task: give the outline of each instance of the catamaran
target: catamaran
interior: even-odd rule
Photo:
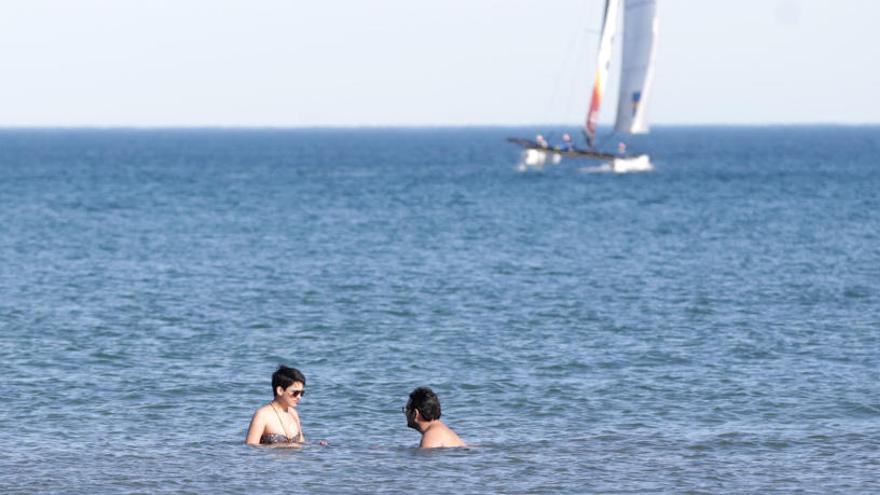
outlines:
[[[649,130],[646,112],[652,85],[657,27],[656,0],[606,0],[598,51],[596,71],[590,102],[583,131],[587,142],[587,149],[578,149],[570,145],[551,148],[540,136],[535,140],[509,137],[508,141],[523,147],[523,153],[520,168],[534,167],[541,168],[545,165],[559,163],[563,157],[598,160],[605,163],[606,170],[620,173],[653,170],[648,154],[627,154],[622,143],[615,153],[597,150],[596,135],[600,108],[611,63],[612,50],[623,3],[623,44],[617,112],[614,132],[620,134],[636,134],[645,133]]]

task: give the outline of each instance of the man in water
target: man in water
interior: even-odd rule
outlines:
[[[419,431],[422,436],[419,448],[454,447],[466,447],[466,445],[453,430],[448,427],[440,420],[441,408],[437,395],[428,387],[418,387],[410,394],[408,404],[402,409],[407,419],[407,426]]]

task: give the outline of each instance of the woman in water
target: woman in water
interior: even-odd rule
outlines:
[[[295,409],[304,394],[305,377],[299,370],[282,365],[272,374],[272,386],[275,398],[269,403],[259,408],[254,414],[249,427],[246,438],[246,444],[251,445],[298,446],[305,442],[298,413]]]

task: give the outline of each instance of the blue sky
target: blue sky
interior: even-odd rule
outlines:
[[[321,2],[293,0],[7,0],[0,5],[0,126],[319,126],[580,124],[588,104],[602,0],[447,0],[432,3],[413,0],[326,0]],[[880,35],[874,25],[880,17],[880,2],[857,0],[659,0],[660,28],[654,98],[649,110],[655,124],[880,123]],[[605,104],[601,122],[612,119],[613,104]]]

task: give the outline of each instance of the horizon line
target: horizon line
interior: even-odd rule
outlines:
[[[521,124],[333,124],[311,125],[274,125],[252,124],[101,124],[80,124],[0,125],[0,131],[13,130],[349,130],[412,129],[467,129],[512,128],[569,127],[582,128],[580,124],[575,125],[566,123],[523,123]],[[737,123],[705,122],[701,123],[663,123],[653,124],[650,128],[715,127],[869,127],[880,126],[880,122],[793,122]],[[599,128],[610,128],[612,124],[600,125]]]

